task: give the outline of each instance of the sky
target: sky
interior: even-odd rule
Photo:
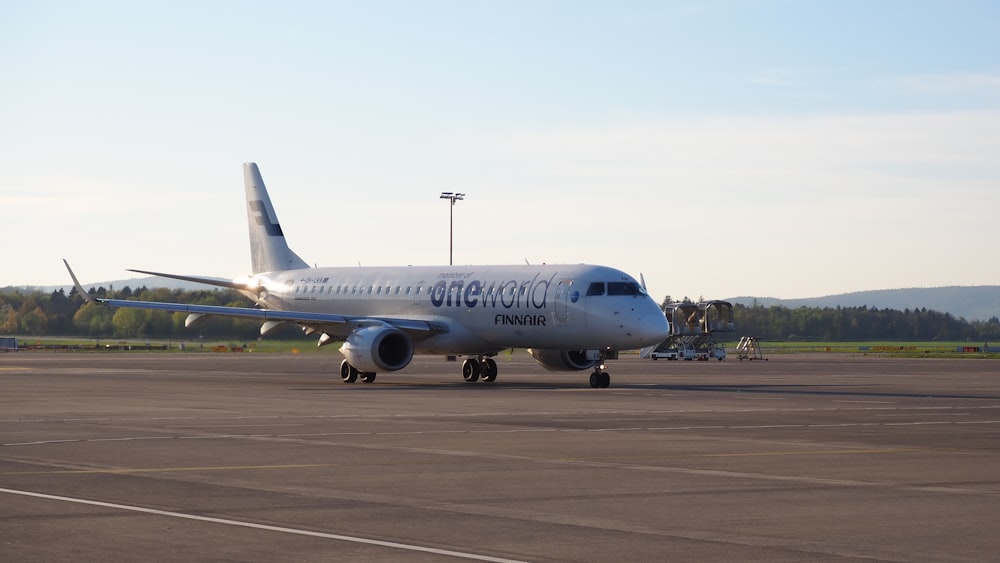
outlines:
[[[455,264],[596,263],[643,275],[654,298],[720,299],[748,295],[797,299],[873,289],[1000,284],[1000,2],[963,0],[516,1],[227,2],[80,2],[0,0],[0,240],[3,247],[0,286],[68,284],[61,258],[67,258],[84,284],[133,277],[125,268],[236,278],[250,273],[242,163],[257,161],[290,246],[309,263],[322,266],[445,265],[449,263],[449,211],[453,211]],[[467,194],[453,209],[439,195],[447,191]]]

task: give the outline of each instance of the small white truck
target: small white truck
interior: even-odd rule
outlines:
[[[719,361],[724,361],[726,357],[726,350],[724,346],[720,344],[716,344],[712,350],[711,357],[713,357]]]
[[[719,361],[725,360],[726,356],[726,351],[724,345],[720,344],[712,344],[704,351],[699,353],[699,361],[707,361],[710,359],[716,359]]]
[[[665,359],[674,361],[679,360],[691,361],[695,360],[702,361],[706,361],[710,359],[716,359],[722,362],[726,357],[726,350],[724,345],[717,343],[711,343],[708,347],[696,349],[690,346],[675,347],[654,351],[648,356],[654,360]]]
[[[657,360],[662,358],[669,360],[679,360],[679,354],[677,348],[671,348],[666,350],[660,351],[655,351],[650,354],[650,356],[653,360]]]

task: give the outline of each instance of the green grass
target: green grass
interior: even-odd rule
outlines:
[[[908,341],[904,342],[882,341],[854,342],[760,341],[760,345],[764,354],[822,353],[845,353],[897,357],[987,357],[1000,358],[1000,353],[965,352],[960,350],[966,347],[980,348],[983,343],[973,343],[961,341]],[[735,353],[736,342],[726,342],[727,352]],[[991,344],[991,347],[1000,347],[1000,343]]]

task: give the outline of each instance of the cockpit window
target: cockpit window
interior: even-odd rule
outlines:
[[[586,296],[597,296],[604,295],[605,289],[605,284],[602,282],[592,282],[589,287]]]
[[[645,292],[634,282],[608,282],[608,295],[640,295]]]

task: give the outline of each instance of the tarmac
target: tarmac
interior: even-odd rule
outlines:
[[[340,354],[326,351],[310,354],[108,352],[0,354],[0,561],[684,561],[991,561],[1000,551],[1000,362],[983,359],[898,359],[846,354],[781,355],[765,361],[679,362],[628,357],[609,363],[611,388],[590,389],[587,372],[547,373],[523,352],[498,356],[499,378],[492,384],[463,382],[459,363],[420,357],[402,372],[380,374],[374,383],[343,384],[339,376]]]

